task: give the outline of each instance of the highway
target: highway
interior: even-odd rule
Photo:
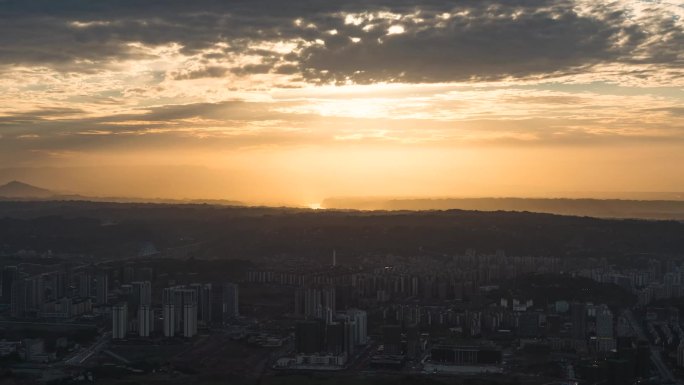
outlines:
[[[655,366],[659,373],[660,378],[667,383],[678,384],[684,384],[680,381],[676,380],[672,373],[665,363],[662,361],[661,350],[650,344],[650,357],[652,362]],[[650,341],[645,334],[641,326],[636,319],[631,310],[626,310],[624,314],[625,314],[630,324],[630,326],[639,340]]]
[[[109,342],[111,337],[111,332],[106,332],[100,337],[98,339],[94,344],[87,348],[81,350],[75,354],[71,357],[66,359],[63,361],[64,365],[69,366],[80,366],[84,364],[87,360],[97,353],[104,349]]]

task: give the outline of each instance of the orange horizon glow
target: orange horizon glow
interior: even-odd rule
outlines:
[[[263,20],[264,27],[254,34],[252,8],[210,3],[172,3],[167,10],[150,6],[108,14],[86,7],[50,14],[33,15],[34,9],[16,6],[10,19],[22,21],[0,26],[3,36],[14,36],[0,51],[0,184],[16,179],[57,191],[92,196],[188,199],[228,199],[260,204],[313,207],[334,196],[447,197],[486,197],[623,196],[627,193],[684,191],[684,74],[680,44],[684,36],[684,9],[675,1],[622,0],[603,5],[583,0],[575,0],[547,8],[544,2],[512,5],[502,2],[489,6],[468,2],[401,5],[349,3],[348,7],[301,5]],[[44,33],[21,34],[27,24]],[[201,23],[192,18],[204,15]]]

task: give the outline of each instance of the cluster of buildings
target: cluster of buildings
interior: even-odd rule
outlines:
[[[146,338],[156,331],[161,332],[164,337],[174,337],[179,336],[190,338],[196,335],[200,325],[205,327],[222,325],[239,316],[239,292],[238,285],[233,283],[198,283],[187,285],[179,285],[163,288],[160,305],[156,307],[152,301],[152,284],[148,281],[132,282],[123,293],[122,300],[112,307],[112,327],[114,339],[124,339],[132,333],[138,337]]]
[[[16,319],[68,319],[92,313],[93,307],[107,305],[109,281],[106,272],[93,273],[87,270],[72,270],[67,266],[62,269],[55,271],[33,275],[24,274],[15,266],[4,266],[2,273],[2,303],[10,305],[11,316]]]
[[[310,286],[297,289],[295,293],[295,314],[302,319],[296,323],[295,332],[295,356],[283,358],[277,362],[275,368],[280,369],[302,369],[335,370],[343,369],[354,355],[366,345],[368,338],[368,326],[367,313],[362,310],[351,308],[337,311],[336,289],[331,286]]]
[[[502,281],[531,273],[558,273],[571,270],[588,265],[586,260],[565,259],[553,257],[519,257],[507,256],[502,252],[480,255],[470,249],[465,255],[423,259],[414,257],[387,256],[370,259],[357,268],[341,267],[334,260],[332,265],[322,268],[299,269],[295,268],[251,271],[247,274],[247,283],[278,285],[298,287],[325,286],[334,287],[337,292],[337,299],[345,305],[367,307],[380,303],[393,302],[411,299],[426,301],[462,300],[476,295],[482,288]]]
[[[684,265],[672,259],[663,260],[651,258],[642,268],[628,267],[621,267],[607,264],[597,267],[579,270],[577,274],[594,280],[598,282],[616,284],[638,296],[638,305],[644,307],[657,300],[676,298],[684,297]]]
[[[657,343],[659,338],[670,335],[670,344],[679,343],[679,326],[659,324],[648,342],[634,330],[633,322],[616,303],[593,303],[566,298],[537,304],[530,298],[504,297],[492,302],[490,292],[497,292],[500,283],[533,273],[566,274],[578,277],[587,277],[599,282],[616,284],[637,295],[641,306],[645,306],[657,299],[684,296],[684,267],[665,260],[651,260],[646,269],[617,269],[602,258],[511,257],[501,252],[482,256],[470,251],[462,256],[436,256],[422,259],[395,256],[375,257],[355,266],[339,266],[333,258],[333,264],[303,269],[287,268],[250,271],[246,279],[250,284],[295,287],[293,315],[304,319],[297,323],[295,334],[297,356],[278,361],[282,368],[341,368],[349,365],[353,354],[340,355],[346,349],[353,353],[352,344],[341,343],[350,335],[349,318],[343,316],[351,309],[366,309],[372,324],[366,327],[373,336],[370,366],[401,368],[409,361],[429,372],[469,371],[487,373],[503,371],[502,346],[569,354],[582,359],[577,364],[578,376],[616,379],[613,369],[627,367],[628,378],[646,378],[651,372],[650,343]],[[684,344],[675,352],[684,366]],[[434,337],[450,336],[445,340]]]
[[[156,333],[168,337],[182,336],[191,337],[197,334],[198,327],[223,325],[239,315],[239,285],[232,283],[197,283],[186,285],[176,285],[164,288],[154,296],[155,278],[153,268],[125,264],[116,270],[87,266],[73,267],[66,265],[56,270],[32,275],[26,273],[16,266],[5,266],[2,271],[2,290],[0,300],[9,307],[11,318],[18,320],[40,320],[54,322],[68,322],[80,317],[91,317],[103,320],[111,316],[112,333],[113,339],[122,339],[131,336],[146,338]]]

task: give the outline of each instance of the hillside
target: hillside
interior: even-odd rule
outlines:
[[[450,210],[454,209],[484,211],[523,211],[563,215],[586,216],[605,218],[627,218],[684,220],[684,201],[670,200],[632,200],[610,199],[574,199],[560,198],[552,199],[530,198],[455,198],[431,199],[333,198],[328,198],[322,204],[323,208],[336,209],[382,210],[394,211],[403,210],[417,211],[430,210]]]
[[[18,181],[12,181],[4,185],[0,186],[0,197],[9,198],[29,199],[30,198],[47,198],[55,195],[52,191],[34,186]]]

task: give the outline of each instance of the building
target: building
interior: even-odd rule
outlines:
[[[648,341],[642,340],[637,341],[636,364],[636,369],[637,377],[646,378],[650,377],[651,367],[651,349]]]
[[[55,272],[51,275],[53,294],[53,299],[60,299],[66,296],[69,284],[68,275],[68,271],[59,271]]]
[[[151,333],[154,329],[154,312],[151,305],[140,305],[138,311],[138,331],[140,337],[149,337]]]
[[[12,289],[14,281],[18,279],[18,268],[15,266],[5,266],[2,272],[2,303],[9,304],[12,302]]]
[[[183,318],[183,336],[188,338],[197,335],[197,303],[184,303]]]
[[[406,346],[407,356],[411,359],[419,359],[422,352],[422,347],[420,341],[420,336],[419,329],[416,324],[408,327],[406,331]]]
[[[208,324],[212,322],[212,312],[213,308],[212,293],[212,284],[204,284],[196,283],[189,286],[196,291],[198,302],[198,320],[203,322],[204,324]]]
[[[578,340],[583,340],[586,338],[587,326],[587,311],[585,305],[582,303],[572,303],[570,309],[571,313],[572,329],[572,335],[573,339]]]
[[[151,305],[152,291],[151,282],[147,281],[137,281],[132,283],[132,292],[133,296],[132,300],[134,305],[136,305],[136,309],[141,305]]]
[[[126,337],[128,330],[128,307],[126,303],[122,303],[112,307],[112,339],[123,339]]]
[[[343,321],[341,322],[334,322],[326,325],[326,352],[331,355],[338,356],[344,353],[352,353],[349,351],[350,347],[348,345],[349,325]]]
[[[176,328],[175,327],[175,306],[172,304],[163,304],[163,331],[165,337],[174,337]]]
[[[15,318],[24,318],[26,315],[29,308],[28,301],[28,289],[27,280],[23,279],[14,279],[10,290],[11,296],[11,316]]]
[[[96,305],[107,305],[109,293],[108,288],[108,276],[106,272],[102,272],[96,276],[96,286],[95,284],[96,289]]]
[[[531,311],[527,311],[519,314],[518,321],[518,335],[521,337],[531,338],[532,337],[537,337],[539,334],[539,313]]]
[[[239,316],[239,289],[237,284],[230,283],[226,283],[223,288],[224,292],[224,307],[223,311],[224,315],[224,318],[234,318]]]
[[[45,352],[45,345],[43,339],[23,339],[24,355],[24,360],[31,362],[48,362],[48,357]]]
[[[78,275],[78,295],[83,298],[91,297],[92,287],[92,276],[87,272],[83,272]]]
[[[401,340],[401,327],[398,325],[386,325],[382,327],[382,339],[384,346],[384,354],[389,355],[399,355],[402,353]]]
[[[353,326],[355,330],[353,334],[354,336],[354,342],[356,346],[362,345],[366,345],[368,340],[367,333],[367,314],[365,311],[357,309],[348,309],[347,314],[353,322]]]
[[[229,283],[215,283],[210,286],[211,294],[211,308],[210,312],[211,322],[215,324],[224,324],[230,320],[239,316],[239,289],[237,284]]]
[[[336,313],[336,293],[334,287],[311,287],[307,288],[301,288],[296,291],[295,296],[295,312],[306,317],[308,319],[323,319],[327,322],[331,322],[334,314]]]
[[[455,365],[485,365],[500,364],[502,360],[502,351],[493,348],[474,346],[463,346],[437,345],[430,350],[430,361],[434,363],[450,364]]]
[[[596,325],[597,347],[597,351],[602,352],[607,352],[615,348],[616,344],[614,336],[613,315],[607,305],[602,305],[596,308]]]
[[[304,321],[300,321],[296,323],[295,332],[295,349],[297,353],[304,354],[315,354],[321,352],[323,349],[324,332],[323,328],[324,324],[319,320],[308,320]]]
[[[162,301],[164,310],[165,324],[165,335],[170,337],[177,333],[181,333],[184,337],[191,337],[197,334],[197,292],[193,289],[186,288],[178,286],[164,289]],[[173,321],[173,335],[167,329],[167,319]],[[175,313],[172,317],[167,313],[172,311]]]

